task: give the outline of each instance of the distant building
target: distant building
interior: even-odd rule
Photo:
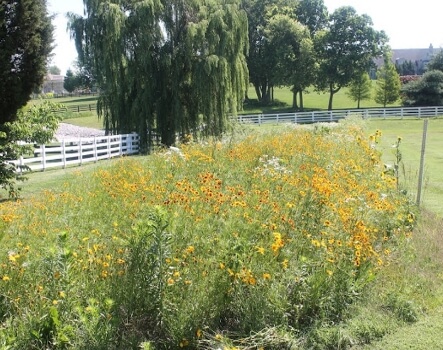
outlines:
[[[396,66],[398,70],[400,66],[400,73],[402,76],[401,68],[403,67],[409,71],[403,75],[421,75],[425,71],[426,67],[429,62],[433,57],[436,52],[435,51],[432,44],[427,48],[422,48],[400,49],[392,49],[392,61]],[[375,61],[378,68],[383,64],[383,60],[384,59],[380,58]]]
[[[42,89],[42,93],[51,93],[60,94],[66,92],[63,86],[64,84],[64,76],[62,75],[53,75],[48,73],[45,78],[43,84]]]
[[[409,62],[413,65],[415,70],[415,74],[421,75],[425,70],[427,65],[434,55],[434,49],[432,43],[428,49],[396,49],[392,50],[393,54],[393,60],[396,65],[399,66]]]

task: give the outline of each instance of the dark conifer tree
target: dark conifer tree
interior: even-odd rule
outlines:
[[[53,28],[50,16],[47,11],[46,0],[3,0],[0,4],[0,126],[9,121],[13,121],[16,117],[17,111],[20,107],[24,106],[30,98],[32,92],[41,86],[47,69],[48,58],[52,50],[53,36]]]

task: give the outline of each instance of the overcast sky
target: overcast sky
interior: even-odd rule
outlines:
[[[353,6],[359,14],[368,14],[372,19],[376,30],[384,30],[390,39],[389,44],[393,49],[408,48],[428,48],[431,43],[436,48],[443,48],[443,28],[441,16],[443,12],[443,3],[438,0],[425,0],[409,3],[396,0],[323,0],[330,13],[340,6]],[[53,64],[61,68],[61,74],[65,75],[67,68],[73,68],[77,55],[74,44],[66,30],[67,22],[65,15],[68,11],[83,15],[83,0],[48,0],[49,11],[56,14],[55,24],[56,30],[55,34],[56,46],[54,53]]]

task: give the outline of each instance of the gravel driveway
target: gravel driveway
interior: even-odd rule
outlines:
[[[66,123],[60,123],[57,131],[54,137],[58,140],[74,138],[85,137],[101,136],[105,135],[105,131],[103,130],[85,127],[81,127]]]

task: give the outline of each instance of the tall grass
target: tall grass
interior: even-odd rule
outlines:
[[[408,236],[415,222],[414,209],[407,198],[396,190],[395,177],[384,172],[379,153],[372,146],[375,135],[368,140],[358,125],[344,123],[337,127],[317,126],[311,129],[290,127],[279,133],[254,133],[205,144],[182,145],[181,150],[171,150],[144,157],[124,159],[90,172],[78,172],[74,181],[23,202],[1,203],[0,294],[0,345],[14,349],[67,348],[83,349],[176,348],[295,348],[319,344],[317,333],[325,324],[336,324],[347,318],[349,309],[363,290],[395,260],[398,246]]]

